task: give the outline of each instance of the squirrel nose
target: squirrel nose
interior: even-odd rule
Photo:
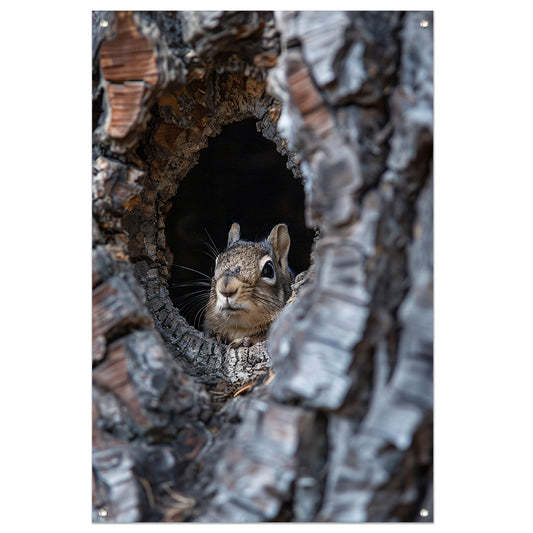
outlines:
[[[238,289],[229,288],[229,287],[223,290],[219,290],[220,294],[224,297],[229,298],[235,294],[236,294],[237,290]]]

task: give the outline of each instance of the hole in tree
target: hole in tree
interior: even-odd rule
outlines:
[[[254,118],[225,126],[217,137],[209,141],[208,147],[201,151],[198,164],[189,172],[180,185],[165,224],[167,245],[173,254],[173,264],[203,272],[209,279],[199,274],[177,266],[170,266],[170,297],[181,313],[192,326],[201,327],[203,322],[199,316],[201,301],[202,294],[208,294],[209,288],[205,286],[182,286],[199,280],[209,281],[214,271],[214,259],[209,249],[212,239],[219,252],[225,249],[229,228],[234,221],[241,225],[241,237],[246,240],[260,240],[268,236],[270,231],[277,223],[284,222],[288,225],[291,241],[289,264],[295,275],[309,267],[309,257],[314,231],[306,229],[304,219],[304,193],[301,181],[294,178],[286,166],[286,159],[276,151],[275,144],[266,139],[257,130]]]

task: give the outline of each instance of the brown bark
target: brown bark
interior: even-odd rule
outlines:
[[[93,105],[95,125],[93,155],[93,515],[95,521],[393,521],[432,520],[432,362],[433,176],[432,171],[433,25],[431,13],[270,12],[94,12],[93,17]],[[307,225],[320,228],[310,271],[298,278],[297,291],[263,343],[232,351],[189,325],[169,297],[168,282],[172,255],[165,241],[165,218],[185,176],[197,161],[199,152],[226,123],[254,117],[264,136],[274,142],[295,176],[305,180]],[[428,508],[429,516],[421,518],[420,507]]]

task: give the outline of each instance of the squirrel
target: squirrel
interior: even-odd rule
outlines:
[[[284,307],[292,292],[291,286],[295,276],[288,265],[288,254],[290,246],[290,238],[286,224],[277,224],[271,231],[267,239],[259,242],[251,242],[240,239],[240,225],[234,222],[229,230],[226,250],[217,255],[205,317],[205,328],[208,333],[233,348],[250,345],[265,340],[270,326]]]

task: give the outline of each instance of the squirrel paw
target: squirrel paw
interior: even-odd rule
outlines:
[[[252,344],[253,344],[252,338],[247,336],[248,337],[239,338],[234,340],[228,345],[228,349],[236,349],[240,347],[248,347]]]
[[[247,336],[233,340],[228,346],[228,349],[236,349],[240,347],[248,347],[252,345],[265,340],[267,335],[263,332],[258,334],[254,334],[250,336]]]

